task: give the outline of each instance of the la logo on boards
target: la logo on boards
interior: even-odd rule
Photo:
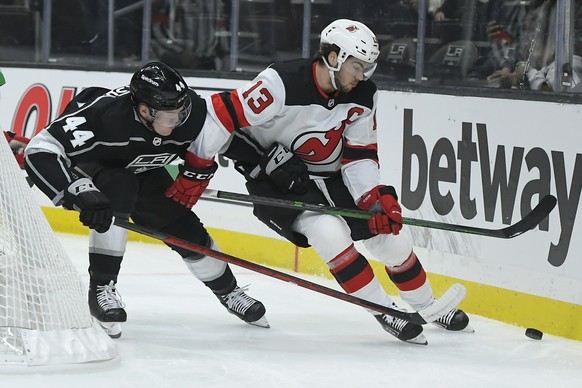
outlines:
[[[432,208],[440,215],[448,215],[456,205],[464,219],[471,220],[481,213],[488,222],[495,222],[495,210],[500,202],[503,224],[511,224],[515,206],[519,206],[522,217],[529,213],[532,202],[550,193],[553,180],[561,229],[558,244],[550,244],[547,261],[556,268],[564,264],[568,253],[582,189],[582,154],[576,154],[573,172],[567,177],[566,156],[563,151],[547,151],[541,147],[528,148],[515,146],[509,151],[509,146],[498,144],[493,156],[488,141],[487,125],[483,123],[462,122],[460,140],[453,142],[451,138],[443,137],[437,140],[432,150],[427,149],[426,142],[420,134],[413,134],[413,109],[404,109],[403,132],[403,146],[401,204],[411,210],[420,209],[428,192]],[[538,178],[527,180],[519,193],[519,183],[526,179],[521,175],[524,163],[528,171],[536,170]],[[458,191],[442,193],[439,189],[439,182],[454,184]],[[550,222],[547,218],[538,226],[541,231],[548,231]],[[471,193],[482,193],[482,203],[471,197]],[[412,176],[413,160],[418,164],[418,175]]]

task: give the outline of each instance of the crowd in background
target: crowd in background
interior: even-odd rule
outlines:
[[[564,23],[558,23],[557,0],[427,0],[423,40],[418,42],[420,0],[311,0],[310,33],[307,43],[304,37],[304,0],[268,1],[241,1],[236,2],[239,10],[237,58],[236,70],[253,71],[271,62],[300,57],[306,44],[316,48],[319,31],[332,20],[345,17],[362,21],[374,31],[379,39],[381,50],[377,75],[389,81],[402,82],[415,82],[418,43],[423,47],[423,82],[472,86],[550,91],[576,91],[582,72],[582,0],[571,0],[571,13],[566,16]],[[152,0],[151,43],[148,59],[159,59],[181,69],[191,69],[225,71],[235,70],[231,63],[231,17],[233,2],[229,0]],[[55,62],[75,61],[96,63],[108,53],[108,2],[87,0],[52,0],[51,56]],[[18,59],[23,47],[38,47],[38,19],[34,20],[35,11],[42,21],[43,0],[0,0],[0,62]],[[138,0],[115,0],[115,10],[126,10],[115,17],[114,42],[115,63],[138,67],[142,62],[143,8],[137,6]],[[559,28],[564,28],[565,56],[562,61],[562,87],[556,87],[556,35]],[[39,59],[28,52],[20,60],[24,62],[35,62]]]

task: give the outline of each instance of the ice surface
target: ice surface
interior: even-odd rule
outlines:
[[[425,347],[402,343],[383,331],[378,323],[361,308],[269,277],[233,267],[240,285],[252,284],[249,293],[266,304],[270,329],[257,328],[246,324],[226,312],[209,290],[193,277],[177,255],[164,246],[130,242],[117,287],[127,305],[128,319],[121,338],[117,342],[121,357],[111,361],[91,364],[50,367],[0,367],[0,387],[73,387],[77,388],[176,387],[274,388],[309,387],[540,387],[582,387],[582,343],[547,335],[539,342],[525,337],[525,329],[472,315],[472,325],[476,333],[449,333],[428,325],[424,330],[430,344]],[[59,235],[67,251],[87,284],[87,237]],[[309,280],[338,289],[334,282],[309,276]]]

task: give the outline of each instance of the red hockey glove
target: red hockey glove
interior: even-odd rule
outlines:
[[[202,159],[187,151],[184,165],[179,166],[180,172],[173,184],[166,191],[165,195],[172,198],[175,201],[191,209],[198,200],[208,185],[210,180],[214,175],[218,167],[217,163],[212,160]]]
[[[378,185],[367,193],[362,196],[357,205],[364,210],[371,211],[376,213],[367,221],[371,232],[375,234],[391,234],[398,235],[402,227],[403,219],[401,213],[401,208],[398,202],[398,198],[395,190],[393,186]]]
[[[9,145],[21,169],[24,168],[24,150],[31,139],[15,134],[14,132],[6,131],[5,130],[4,134]]]

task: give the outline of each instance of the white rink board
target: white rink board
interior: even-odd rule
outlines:
[[[414,228],[408,229],[417,245],[431,250],[419,249],[421,259],[429,271],[481,283],[582,305],[582,243],[579,238],[581,225],[577,218],[582,176],[582,161],[576,166],[577,150],[582,139],[582,114],[578,105],[381,91],[378,111],[379,153],[384,182],[394,185],[400,193],[405,216],[487,228],[501,228],[522,218],[520,207],[532,197],[532,207],[539,198],[531,193],[547,189],[558,198],[558,206],[551,215],[547,230],[535,230],[514,239],[504,240]],[[115,87],[128,84],[131,74],[54,70],[3,68],[7,83],[0,90],[0,128],[30,135],[35,133],[37,119],[54,119],[63,99],[89,86]],[[273,233],[253,219],[249,208],[204,202],[196,210],[207,226],[274,237]],[[203,96],[219,90],[236,88],[245,81],[219,79],[187,78],[188,83]],[[243,180],[232,168],[221,167],[210,188],[244,192]],[[466,194],[465,208],[461,211],[461,192]],[[506,223],[502,222],[502,200],[506,211]],[[498,186],[491,185],[492,175],[502,183]],[[15,128],[19,116],[26,125]],[[499,186],[509,186],[500,194]]]
[[[581,224],[577,218],[582,177],[582,155],[577,154],[582,136],[582,115],[580,106],[543,102],[523,101],[394,92],[381,92],[378,114],[380,159],[384,181],[393,183],[401,194],[401,201],[406,208],[405,177],[408,173],[411,182],[406,190],[410,192],[418,191],[420,170],[419,154],[426,157],[426,164],[449,170],[450,176],[438,179],[438,172],[426,174],[427,187],[419,209],[405,211],[406,216],[488,228],[502,228],[521,219],[520,203],[532,197],[531,192],[542,176],[550,192],[558,198],[558,205],[551,215],[548,230],[536,230],[510,240],[487,238],[411,228],[415,243],[435,249],[441,254],[431,253],[433,259],[423,261],[431,271],[496,286],[582,305],[582,263],[578,259],[582,253],[582,243],[579,239]],[[485,216],[484,187],[490,185],[497,166],[497,176],[507,186],[515,186],[514,192],[488,189],[487,197],[490,201],[497,192],[488,221]],[[463,139],[463,125],[472,136],[465,143],[474,143],[475,151],[469,167],[462,171],[459,150],[470,148],[459,144]],[[431,191],[435,197],[449,193],[454,204],[449,212],[439,215],[431,201]],[[467,220],[461,213],[460,193],[464,190],[475,203],[476,215]],[[513,205],[510,222],[503,224],[501,198],[510,209]],[[412,115],[412,124],[405,122],[405,111]],[[538,201],[537,194],[531,202],[532,208]],[[461,189],[463,178],[469,189]],[[567,237],[570,232],[572,237],[568,244]],[[576,158],[581,158],[576,167]]]

